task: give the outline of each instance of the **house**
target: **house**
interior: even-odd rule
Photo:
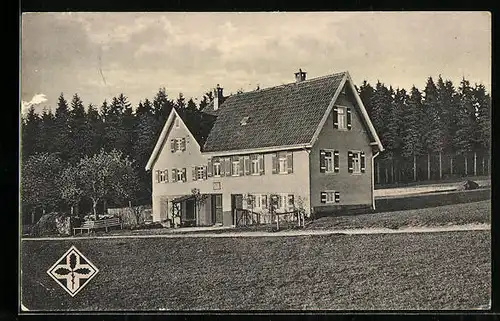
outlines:
[[[241,208],[262,214],[259,218],[263,221],[269,220],[269,209],[272,203],[277,212],[300,208],[304,210],[307,216],[321,211],[342,211],[346,209],[374,209],[374,186],[373,161],[383,147],[358,94],[348,72],[343,72],[306,80],[306,73],[301,70],[295,74],[295,81],[287,84],[224,97],[222,89],[217,85],[212,103],[201,112],[190,112],[173,109],[166,122],[146,167],[152,174],[153,220],[160,221],[173,218],[183,225],[235,225],[234,210]],[[197,202],[192,189],[202,196],[203,201]]]

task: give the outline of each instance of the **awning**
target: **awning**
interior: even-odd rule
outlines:
[[[172,203],[177,203],[190,199],[194,199],[194,195],[186,195],[182,196],[172,199]]]

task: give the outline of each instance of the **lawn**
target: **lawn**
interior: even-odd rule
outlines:
[[[335,229],[358,228],[396,228],[422,226],[436,226],[491,223],[491,200],[477,202],[447,205],[443,206],[410,210],[387,212],[369,214],[345,216],[329,216],[320,218],[307,224],[306,228],[311,229]]]
[[[485,231],[466,231],[441,233],[374,235],[338,235],[270,238],[229,238],[119,239],[67,239],[56,241],[22,241],[22,303],[30,310],[192,310],[331,309],[335,310],[380,309],[473,309],[489,303],[491,280],[490,255],[490,233]],[[82,291],[72,298],[47,275],[46,270],[73,244],[101,270]]]

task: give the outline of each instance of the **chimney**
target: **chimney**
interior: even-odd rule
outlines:
[[[217,86],[214,90],[214,111],[218,110],[223,98],[223,87],[222,89],[218,83]]]
[[[297,83],[302,81],[306,80],[306,72],[303,72],[300,68],[298,73],[297,71],[295,74],[295,78]]]

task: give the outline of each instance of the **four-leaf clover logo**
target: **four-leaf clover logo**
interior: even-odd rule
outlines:
[[[97,273],[98,269],[73,246],[46,272],[72,296],[76,295]]]

